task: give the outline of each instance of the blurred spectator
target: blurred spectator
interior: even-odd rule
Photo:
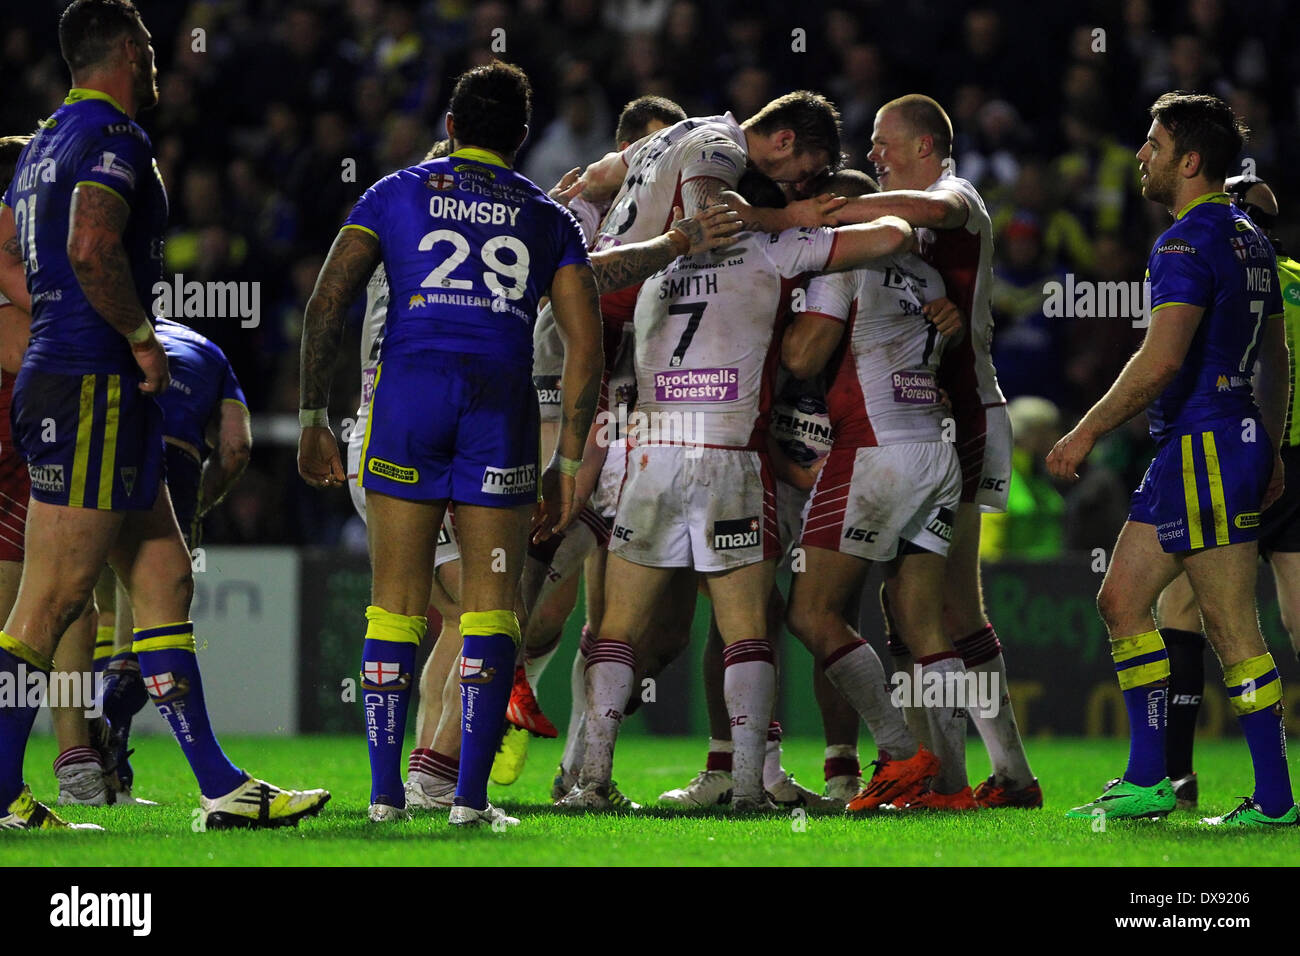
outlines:
[[[609,150],[609,130],[614,124],[600,96],[592,86],[584,84],[566,90],[561,99],[560,114],[543,132],[538,142],[533,146],[521,168],[522,174],[544,189],[549,189],[570,169],[587,165]]]
[[[1047,399],[1026,396],[1014,399],[1007,406],[1014,438],[1007,512],[986,514],[982,517],[980,554],[983,560],[1046,560],[1062,555],[1064,538],[1062,521],[1065,510],[1064,499],[1046,473],[1045,458],[1063,433],[1059,410]]]
[[[995,331],[992,354],[1000,385],[1006,397],[1039,396],[1060,404],[1067,394],[1064,373],[1068,330],[1065,321],[1044,315],[1045,285],[1061,277],[1044,265],[1041,223],[1031,213],[1022,213],[1008,223],[999,236],[999,245],[1004,251],[996,265],[992,293]]]

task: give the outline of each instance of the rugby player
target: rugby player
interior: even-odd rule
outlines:
[[[943,440],[945,408],[936,379],[947,336],[962,329],[939,272],[914,253],[902,252],[849,273],[814,278],[809,284],[806,305],[783,336],[782,361],[799,378],[813,377],[839,354],[826,395],[835,439],[805,509],[801,540],[807,563],[792,581],[789,611],[790,628],[809,648],[822,671],[869,725],[881,754],[874,775],[845,808],[854,813],[892,804],[897,808],[967,810],[978,808],[965,776],[966,705],[949,700],[924,709],[932,751],[920,743],[890,699],[884,669],[874,650],[853,631],[846,617],[873,561],[884,562],[892,611],[921,667],[922,680],[933,674],[948,689],[965,671],[944,632],[942,617],[944,566],[960,491],[960,467],[952,444]]]
[[[1281,454],[1287,478],[1282,496],[1265,510],[1260,521],[1259,550],[1272,569],[1282,620],[1294,650],[1300,648],[1300,482],[1300,419],[1296,412],[1295,355],[1300,343],[1300,266],[1284,250],[1274,229],[1279,211],[1276,198],[1268,184],[1254,177],[1237,176],[1226,179],[1224,188],[1235,204],[1263,231],[1274,248],[1281,289],[1291,373],[1289,381]],[[1198,805],[1199,783],[1193,766],[1194,736],[1204,691],[1205,669],[1204,655],[1205,641],[1199,609],[1185,571],[1162,591],[1157,603],[1157,621],[1171,661],[1166,748],[1167,767],[1179,809],[1192,809]]]
[[[330,797],[326,790],[287,791],[250,777],[225,756],[209,724],[188,612],[193,589],[190,561],[163,478],[162,413],[155,399],[169,384],[167,357],[143,305],[160,276],[167,203],[148,137],[133,117],[158,102],[151,35],[128,0],[73,0],[59,20],[60,48],[72,74],[73,89],[24,150],[0,211],[0,244],[8,257],[22,259],[31,305],[31,339],[13,390],[14,440],[27,460],[32,484],[26,532],[25,568],[18,595],[0,638],[0,669],[15,675],[20,668],[49,672],[51,656],[68,625],[81,615],[106,562],[126,584],[136,617],[133,646],[151,696],[179,743],[198,781],[206,827],[278,827],[319,812]],[[36,709],[21,703],[0,712],[0,827],[34,828],[67,826],[22,783],[22,759]],[[0,289],[12,299],[20,293],[5,283]]]
[[[989,753],[993,773],[973,793],[980,806],[1037,808],[1042,806],[1042,791],[1030,769],[1007,690],[1006,669],[1000,644],[983,604],[979,562],[980,513],[1005,511],[1011,468],[1011,428],[990,355],[993,324],[990,303],[993,253],[992,228],[984,203],[972,184],[954,174],[951,156],[952,124],[943,108],[930,97],[911,93],[883,105],[875,116],[871,153],[882,193],[851,198],[840,209],[829,209],[835,222],[855,222],[886,214],[899,216],[918,229],[918,253],[943,276],[948,295],[970,322],[968,334],[945,350],[938,382],[952,403],[957,450],[962,470],[962,487],[944,579],[944,629],[968,672],[996,674],[1003,695],[994,715],[981,710],[970,714]],[[908,634],[889,634],[896,670],[912,674],[916,656]],[[887,631],[891,618],[885,607]]]
[[[724,647],[724,689],[733,746],[733,811],[750,812],[775,808],[763,790],[762,765],[775,691],[774,659],[767,635],[766,613],[778,551],[773,478],[766,446],[766,419],[778,357],[773,346],[791,291],[808,272],[846,270],[909,245],[912,231],[899,219],[886,219],[874,224],[839,229],[791,229],[772,235],[744,231],[724,251],[681,258],[641,287],[635,313],[638,419],[628,437],[627,473],[619,501],[606,575],[605,613],[598,638],[587,657],[586,749],[579,782],[559,804],[573,808],[608,809],[613,753],[650,613],[678,567],[690,567],[705,577]],[[693,422],[688,436],[681,424]]]
[[[1165,747],[1169,656],[1150,612],[1158,594],[1185,570],[1210,640],[1222,666],[1229,700],[1245,736],[1255,770],[1255,791],[1232,811],[1201,822],[1236,827],[1295,825],[1300,819],[1292,793],[1286,758],[1279,674],[1260,633],[1255,604],[1260,512],[1281,495],[1285,469],[1277,450],[1285,418],[1287,354],[1279,284],[1273,249],[1260,229],[1223,192],[1226,171],[1242,148],[1246,130],[1225,102],[1208,94],[1165,93],[1154,102],[1146,142],[1138,153],[1143,196],[1167,208],[1175,221],[1158,239],[1150,255],[1151,320],[1143,343],[1108,391],[1047,456],[1049,472],[1059,479],[1072,479],[1097,440],[1145,408],[1158,452],[1134,496],[1097,599],[1131,722],[1128,768],[1094,801],[1069,811],[1069,817],[1163,817],[1176,807],[1176,798],[1166,770]],[[1252,392],[1251,374],[1258,358],[1262,369]]]

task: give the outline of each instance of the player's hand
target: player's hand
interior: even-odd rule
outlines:
[[[827,457],[823,457],[811,465],[806,467],[798,466],[792,471],[789,483],[802,492],[809,492],[813,489],[818,475],[827,461]]]
[[[1095,437],[1077,425],[1056,443],[1046,460],[1048,472],[1055,478],[1065,480],[1074,480],[1078,478],[1078,468],[1091,451],[1095,443]]]
[[[570,202],[582,193],[586,185],[580,178],[581,168],[575,167],[566,173],[547,194],[551,199],[567,207]]]
[[[828,193],[824,193],[811,198],[790,203],[782,210],[785,226],[789,228],[804,228],[833,227],[839,224],[838,218],[835,214],[848,202],[848,198]]]
[[[136,345],[132,345],[132,352],[136,362],[144,375],[144,381],[140,383],[139,389],[143,393],[157,396],[166,390],[170,382],[169,365],[165,351],[156,336],[151,334],[147,340]]]
[[[686,256],[713,250],[730,245],[734,235],[741,231],[743,224],[740,214],[722,202],[711,206],[689,218],[683,218],[683,209],[676,205],[673,210],[674,220],[670,228],[682,232],[691,243]]]
[[[339,452],[338,442],[328,426],[309,426],[301,429],[298,453],[298,470],[303,479],[311,486],[317,488],[328,488],[342,486],[347,480]]]
[[[1275,454],[1272,474],[1267,488],[1261,503],[1261,512],[1265,510],[1282,496],[1285,489],[1285,467],[1279,454]]]
[[[530,530],[531,540],[535,543],[543,542],[554,534],[564,531],[576,515],[575,502],[575,478],[561,473],[558,468],[548,468],[542,475],[542,499]]]
[[[939,334],[947,338],[959,336],[965,326],[966,317],[960,308],[945,296],[931,301],[925,304],[922,310],[923,314],[935,327]]]

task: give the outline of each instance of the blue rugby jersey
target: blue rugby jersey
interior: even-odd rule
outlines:
[[[1178,303],[1204,307],[1205,311],[1182,366],[1168,386],[1148,409],[1150,432],[1156,440],[1214,419],[1258,415],[1251,383],[1264,321],[1283,312],[1273,249],[1263,233],[1221,192],[1199,197],[1179,212],[1174,223],[1158,239],[1148,259],[1152,312]]]
[[[590,262],[581,231],[571,214],[548,197],[545,192],[486,151],[466,147],[450,155],[396,172],[375,183],[358,201],[343,227],[363,228],[378,238],[391,292],[382,345],[383,357],[423,350],[447,351],[488,355],[513,364],[532,364],[532,330],[540,297],[547,293],[555,272],[563,266]]]
[[[206,428],[218,405],[225,401],[234,401],[247,408],[246,398],[234,371],[222,350],[210,340],[184,325],[161,317],[156,323],[156,333],[168,357],[172,384],[158,398],[163,410],[164,435],[189,443],[205,458],[208,450],[205,438]]]
[[[13,209],[32,303],[31,340],[23,363],[43,371],[64,374],[117,373],[139,374],[127,340],[92,308],[77,282],[66,251],[73,193],[82,182],[115,193],[131,210],[122,238],[140,303],[149,310],[155,284],[161,279],[164,236],[168,212],[167,198],[148,135],[105,93],[75,87],[57,110],[42,125],[22,154],[2,202]]]

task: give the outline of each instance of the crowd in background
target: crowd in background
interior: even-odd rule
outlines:
[[[225,348],[243,383],[255,420],[297,411],[301,316],[324,255],[352,203],[375,178],[419,160],[443,131],[442,120],[455,75],[496,55],[524,66],[535,89],[533,124],[518,165],[543,188],[613,147],[613,124],[624,102],[647,92],[672,97],[692,116],[730,111],[743,120],[776,95],[801,86],[825,92],[842,111],[848,165],[866,169],[874,111],[902,92],[925,92],[944,104],[954,121],[956,171],[980,187],[995,222],[994,358],[1006,397],[1043,400],[1019,403],[1018,453],[1033,504],[1042,499],[1044,527],[1023,541],[995,533],[988,556],[1036,556],[1109,545],[1152,452],[1142,416],[1100,445],[1082,485],[1060,490],[1033,472],[1047,446],[1103,392],[1142,337],[1131,316],[1064,318],[1045,315],[1043,288],[1050,281],[1141,281],[1152,239],[1167,225],[1166,213],[1140,198],[1135,152],[1146,137],[1149,103],[1167,89],[1223,95],[1254,132],[1243,156],[1279,195],[1282,223],[1297,223],[1287,174],[1300,160],[1295,121],[1300,104],[1300,58],[1289,55],[1286,0],[1259,0],[1234,8],[1219,0],[1118,0],[1064,5],[926,0],[864,0],[797,5],[773,0],[424,0],[284,0],[136,0],[157,50],[161,105],[138,118],[153,140],[172,206],[165,269],[199,281],[260,281],[260,313],[253,329],[235,317],[186,320]],[[297,478],[293,446],[263,439],[242,482],[206,525],[208,542],[331,545],[363,541],[345,491],[314,492]],[[30,131],[62,101],[69,83],[53,30],[62,4],[8,4],[0,60],[0,134]],[[331,400],[336,421],[355,414],[359,302]]]

